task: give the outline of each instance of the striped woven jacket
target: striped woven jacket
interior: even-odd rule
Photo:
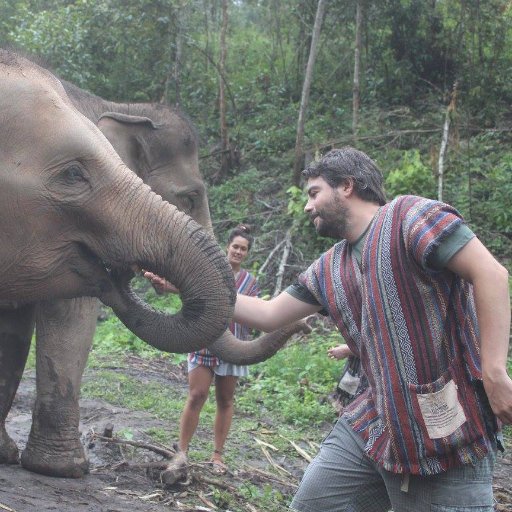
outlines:
[[[451,467],[475,462],[486,454],[491,446],[492,429],[496,428],[494,416],[492,428],[486,428],[485,418],[489,416],[488,402],[477,390],[477,383],[481,378],[478,328],[471,285],[448,270],[436,270],[428,266],[429,257],[444,238],[463,222],[457,211],[445,204],[413,196],[401,196],[379,209],[369,228],[363,249],[360,268],[347,241],[342,241],[325,253],[300,276],[300,280],[329,312],[352,351],[360,357],[369,386],[345,409],[344,416],[355,431],[363,438],[368,456],[390,472],[427,475],[439,473]]]
[[[243,295],[257,296],[261,293],[256,278],[245,269],[241,269],[235,279],[235,285],[237,292]],[[188,360],[197,364],[210,367],[217,366],[220,364],[220,359],[214,355],[206,348],[188,354]],[[246,340],[250,339],[250,328],[235,322],[231,322],[229,328],[232,333],[240,340]]]

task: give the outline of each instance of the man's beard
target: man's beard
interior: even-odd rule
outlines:
[[[339,240],[346,238],[347,228],[348,223],[347,221],[349,213],[347,208],[340,203],[339,199],[335,198],[317,215],[318,220],[315,225],[318,235]]]

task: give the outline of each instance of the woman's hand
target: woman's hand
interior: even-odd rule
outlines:
[[[329,358],[339,360],[339,359],[343,359],[349,356],[353,355],[351,351],[348,346],[346,344],[333,347],[329,348],[327,352]]]
[[[151,282],[155,290],[159,294],[170,293],[174,293],[179,294],[179,290],[171,283],[165,279],[151,272],[143,270],[142,275]]]

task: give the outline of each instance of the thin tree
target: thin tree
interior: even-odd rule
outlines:
[[[175,102],[176,106],[181,105],[181,70],[183,50],[183,44],[184,26],[185,18],[184,13],[186,5],[178,6],[177,15],[176,42],[176,51],[174,71],[175,95]]]
[[[229,137],[227,125],[226,114],[225,86],[223,77],[227,76],[225,67],[227,51],[226,42],[226,37],[228,22],[228,0],[222,0],[222,21],[220,38],[219,89],[219,103],[220,125],[221,151],[221,164],[218,176],[220,178],[226,176],[230,166],[230,160],[229,155],[230,151],[229,144]]]
[[[316,59],[318,42],[324,15],[325,7],[325,0],[319,0],[314,25],[309,56],[304,79],[297,128],[293,177],[293,185],[300,186],[300,177],[303,165],[304,155],[303,146],[305,121],[309,99],[310,90],[314,64]]]
[[[361,43],[362,12],[362,0],[357,0],[356,5],[356,15],[355,38],[354,66],[353,89],[353,106],[352,129],[354,140],[357,136],[359,125],[360,92],[360,65]]]
[[[456,108],[457,95],[458,91],[458,83],[455,81],[450,97],[450,101],[446,111],[440,150],[439,152],[438,167],[438,200],[443,202],[444,180],[444,161],[448,146],[450,128],[451,120]]]
[[[183,48],[184,30],[184,25],[186,21],[185,10],[188,6],[187,2],[177,6],[174,15],[176,22],[175,42],[174,46],[175,50],[174,55],[174,65],[170,68],[165,81],[163,93],[160,100],[160,103],[167,103],[169,100],[169,90],[171,86],[171,82],[174,82],[174,102],[177,107],[181,102],[181,73]]]

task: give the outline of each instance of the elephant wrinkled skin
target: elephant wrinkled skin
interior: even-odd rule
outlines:
[[[79,417],[78,400],[81,379],[96,321],[97,297],[112,308],[125,324],[144,340],[171,352],[186,352],[210,344],[224,332],[231,317],[235,296],[232,272],[222,251],[212,236],[187,215],[158,196],[126,166],[96,126],[73,106],[59,80],[47,71],[11,52],[0,49],[0,269],[0,463],[18,462],[18,449],[5,430],[5,422],[23,371],[35,321],[37,325],[37,393],[30,435],[21,459],[25,468],[52,476],[79,477],[89,470],[78,432]],[[165,315],[150,308],[135,297],[128,286],[135,265],[167,277],[180,288],[183,307],[177,315]],[[194,190],[177,185],[175,202],[184,201],[183,209],[191,213],[203,190],[200,178]],[[124,119],[106,115],[98,123],[108,137],[111,123]],[[127,148],[137,147],[132,141],[145,141],[132,134],[129,123],[130,143]],[[153,179],[158,182],[158,168]],[[141,123],[149,129],[147,120]]]

